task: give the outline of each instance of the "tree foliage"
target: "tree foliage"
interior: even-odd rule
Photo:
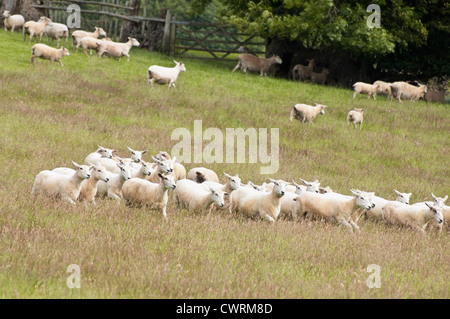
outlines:
[[[444,0],[380,0],[376,2],[381,7],[381,28],[368,28],[367,21],[372,12],[367,12],[367,7],[374,1],[348,0],[256,0],[252,1],[236,0],[219,0],[224,7],[220,13],[224,22],[233,24],[243,31],[253,33],[270,38],[298,43],[305,49],[322,50],[332,49],[345,51],[355,59],[365,59],[373,63],[381,62],[384,58],[403,55],[409,52],[426,51],[430,44],[435,47],[436,33],[449,38],[449,2]],[[212,0],[193,0],[192,7],[195,12],[202,12],[210,4]],[[443,60],[442,55],[448,56],[447,52],[431,52],[430,59],[436,62]],[[447,45],[449,40],[441,39]],[[448,52],[448,45],[443,50]],[[434,55],[440,54],[439,59]]]

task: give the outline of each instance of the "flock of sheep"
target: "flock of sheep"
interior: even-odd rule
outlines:
[[[435,202],[424,202],[409,204],[411,193],[401,193],[395,190],[397,201],[387,200],[377,196],[373,193],[352,189],[352,196],[335,193],[328,187],[320,187],[320,181],[309,182],[301,179],[302,184],[272,179],[267,183],[256,185],[250,182],[243,184],[239,175],[224,174],[226,183],[221,184],[217,173],[205,167],[194,167],[186,174],[186,169],[166,152],[161,152],[152,158],[152,164],[141,159],[145,151],[138,151],[128,148],[131,153],[130,158],[122,158],[116,155],[116,150],[99,146],[96,151],[87,155],[82,166],[73,161],[74,168],[62,167],[42,171],[36,176],[32,191],[32,196],[43,196],[59,199],[75,205],[78,200],[94,204],[98,197],[124,201],[126,205],[160,210],[167,220],[166,208],[169,198],[169,190],[173,190],[173,199],[178,207],[202,213],[216,211],[224,211],[231,214],[239,214],[253,218],[261,218],[273,223],[279,218],[297,220],[304,218],[335,221],[347,227],[350,231],[359,230],[357,223],[362,216],[405,226],[410,226],[424,233],[428,224],[436,225],[441,232],[444,225],[449,228],[450,214],[450,207],[444,204],[448,197],[440,198],[432,194]]]
[[[441,232],[444,224],[449,227],[450,207],[444,204],[448,197],[440,198],[432,194],[435,202],[422,202],[409,205],[410,194],[395,191],[398,197],[395,202],[378,197],[373,193],[352,189],[352,196],[335,193],[328,187],[323,189],[318,181],[310,182],[301,179],[303,185],[273,179],[259,186],[252,183],[242,184],[238,175],[225,174],[226,182],[222,185],[216,172],[203,167],[192,168],[186,175],[186,169],[166,152],[161,152],[152,158],[152,163],[145,162],[141,156],[147,152],[130,149],[131,157],[121,158],[115,155],[117,151],[99,146],[97,150],[86,157],[83,165],[73,162],[74,168],[63,167],[42,171],[36,176],[32,191],[33,196],[41,195],[66,201],[73,205],[80,200],[94,204],[98,197],[122,200],[128,205],[143,206],[160,210],[167,220],[166,209],[169,197],[168,190],[173,190],[173,198],[178,207],[200,212],[225,211],[250,217],[259,217],[270,222],[283,218],[297,220],[301,218],[333,220],[347,227],[350,231],[359,230],[357,223],[362,216],[411,227],[424,232],[428,224],[436,224]],[[94,32],[78,30],[72,33],[72,48],[81,46],[85,54],[90,50],[98,50],[98,57],[106,54],[116,57],[126,56],[128,60],[131,47],[140,45],[136,39],[130,37],[127,43],[117,43],[110,40],[102,28],[95,28]],[[5,30],[23,27],[24,40],[28,32],[30,42],[35,35],[41,40],[43,34],[56,39],[59,47],[61,38],[65,38],[67,44],[69,33],[67,26],[43,17],[37,21],[27,21],[21,16],[5,11]],[[354,98],[362,92],[375,99],[377,93],[387,94],[391,98],[417,100],[425,95],[426,85],[413,86],[405,82],[388,83],[377,80],[374,84],[359,82],[354,84]],[[239,62],[233,70],[254,71],[265,77],[273,65],[283,63],[280,57],[261,58],[245,53],[238,56]],[[174,61],[177,66],[170,68],[153,65],[147,71],[148,84],[168,84],[169,88],[174,86],[179,73],[186,70],[183,63]],[[314,73],[314,60],[309,60],[308,66],[296,65],[293,69],[293,78],[324,84],[329,72],[324,68],[321,73]],[[319,114],[324,114],[326,105],[295,104],[290,114],[290,122],[294,119],[310,122]],[[56,49],[40,43],[32,47],[31,63],[37,57],[59,62],[62,66],[61,57],[70,55],[67,48]],[[364,109],[355,108],[348,113],[347,123],[362,126]]]
[[[21,27],[23,31],[24,41],[26,40],[26,35],[29,34],[28,42],[31,42],[34,36],[39,37],[39,41],[42,41],[42,36],[46,34],[48,43],[50,37],[57,40],[57,49],[41,43],[34,44],[31,51],[31,63],[35,63],[36,58],[46,59],[53,63],[54,61],[59,62],[62,67],[64,65],[61,61],[62,57],[70,55],[69,50],[62,46],[59,50],[61,39],[65,39],[66,46],[69,38],[69,28],[64,24],[52,22],[49,18],[43,16],[37,21],[25,21],[24,17],[19,14],[12,15],[8,10],[3,11],[5,31],[11,28],[11,33],[17,28]],[[81,45],[86,56],[89,49],[91,55],[93,50],[98,51],[98,56],[108,55],[114,57],[126,56],[128,62],[130,58],[129,52],[133,46],[140,46],[140,43],[134,38],[129,37],[126,43],[113,42],[102,28],[95,27],[94,32],[90,32],[81,30],[77,30],[72,33],[72,49],[76,46],[77,52]],[[168,87],[175,87],[175,82],[180,71],[186,71],[185,67],[183,63],[174,61],[177,65],[172,68],[163,67],[154,65],[148,69],[148,83],[168,84]]]

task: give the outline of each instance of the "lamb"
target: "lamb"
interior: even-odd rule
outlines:
[[[385,219],[391,224],[397,224],[403,226],[409,226],[418,231],[424,233],[427,226],[430,221],[434,219],[438,224],[442,224],[443,220],[442,208],[434,204],[425,203],[426,207],[410,205],[398,203],[388,203],[383,208]]]
[[[316,117],[319,113],[323,115],[325,112],[326,105],[319,104],[315,103],[315,106],[313,106],[305,104],[296,104],[291,111],[289,120],[291,124],[294,117],[303,123],[306,121],[308,122],[312,122]]]
[[[293,182],[296,188],[295,192],[286,192],[284,196],[282,197],[281,202],[280,218],[290,219],[292,218],[295,222],[298,218],[297,213],[297,204],[294,200],[297,196],[302,194],[302,193],[307,191],[305,186],[297,184]],[[286,189],[287,191],[287,186]]]
[[[239,62],[231,72],[235,72],[240,67],[245,74],[248,70],[260,73],[260,76],[267,76],[267,73],[273,65],[278,64],[282,64],[282,59],[278,55],[274,55],[269,58],[262,58],[249,54],[245,53],[239,55],[238,58]]]
[[[146,161],[141,160],[140,163],[141,165],[139,169],[132,169],[132,170],[131,174],[132,178],[139,178],[144,179],[148,176],[149,176],[156,171],[156,168],[152,168],[150,164],[145,162]]]
[[[386,82],[378,80],[373,83],[373,85],[378,85],[377,93],[387,95],[390,99],[392,102],[392,95],[391,86],[390,88],[391,83]]]
[[[383,209],[384,205],[385,206],[389,203],[401,203],[409,205],[409,201],[410,199],[411,193],[401,193],[394,189],[394,191],[397,195],[396,201],[390,201],[383,198],[376,196],[372,196],[372,200],[375,205],[375,207],[367,211],[362,209],[361,212],[356,218],[356,222],[364,215],[366,219],[368,218],[372,218],[376,220],[385,220]]]
[[[119,43],[111,41],[97,41],[97,44],[99,48],[98,55],[98,57],[101,57],[105,53],[111,56],[116,57],[126,56],[127,58],[128,63],[130,59],[129,52],[132,46],[136,46],[136,47],[140,46],[140,43],[134,38],[128,37],[128,41],[125,43]]]
[[[356,223],[352,220],[352,216],[359,208],[363,208],[369,210],[375,207],[372,201],[373,193],[366,192],[351,189],[351,191],[354,195],[354,197],[349,199],[342,197],[318,194],[310,192],[304,192],[293,200],[297,202],[297,212],[300,216],[304,216],[307,212],[319,218],[332,219],[345,226],[353,233],[353,229],[358,232],[359,228]]]
[[[206,181],[217,182],[215,183],[220,183],[218,175],[212,170],[204,167],[195,167],[197,168],[193,168],[188,172],[187,177],[187,179],[192,180],[198,183],[202,183]]]
[[[415,101],[421,99],[419,98],[424,98],[425,94],[427,91],[427,86],[425,85],[420,85],[419,83],[419,87],[417,87],[408,83],[404,82],[395,82],[390,85],[393,97],[397,98],[400,103],[402,103],[402,99],[408,99],[411,101]]]
[[[160,179],[159,183],[154,183],[138,178],[132,178],[128,180],[123,184],[122,191],[124,200],[127,205],[144,205],[156,209],[161,209],[164,219],[167,220],[167,214],[166,210],[168,201],[168,189],[176,189],[176,185],[172,175],[165,175],[158,173]]]
[[[443,218],[443,223],[438,224],[437,226],[439,230],[441,233],[444,225],[448,228],[450,224],[450,206],[445,205],[446,200],[449,199],[447,195],[443,198],[435,196],[432,192],[431,194],[432,196],[434,201],[432,202],[426,201],[428,202],[419,202],[412,205],[414,206],[418,206],[423,208],[426,207],[426,204],[438,206],[442,208]],[[430,224],[430,226],[435,225],[437,221],[433,220],[432,220]]]
[[[53,198],[60,199],[74,205],[80,193],[82,182],[86,179],[90,179],[90,167],[86,165],[79,165],[72,161],[72,162],[77,168],[76,172],[71,175],[67,175],[47,170],[42,171],[36,176],[32,191],[32,196],[34,197],[40,194]]]
[[[184,166],[180,163],[176,162],[174,164],[173,170],[174,180],[177,181],[181,179],[185,179],[186,177],[186,170]],[[156,158],[160,160],[166,160],[171,159],[170,155],[166,152],[164,151],[160,151]]]
[[[36,57],[44,59],[48,59],[52,64],[55,60],[61,64],[61,67],[63,67],[63,63],[61,62],[61,58],[64,56],[70,56],[69,52],[66,48],[62,47],[60,48],[62,49],[56,49],[48,46],[44,44],[35,44],[32,48],[31,63],[35,64],[35,61]]]
[[[218,190],[222,190],[225,194],[229,194],[241,187],[241,180],[238,175],[232,176],[226,173],[223,174],[226,176],[227,180],[226,184],[222,184],[214,182],[208,181],[206,181],[200,184],[202,186],[207,190],[211,188]],[[225,197],[223,210],[229,207],[230,202],[229,197]]]
[[[368,100],[372,96],[375,101],[376,99],[376,95],[379,87],[378,85],[374,85],[362,82],[357,82],[353,84],[354,90],[353,98],[354,98],[360,93],[368,94]]]
[[[99,45],[97,44],[101,41],[113,41],[108,37],[104,38],[101,40],[96,39],[98,38],[89,37],[86,37],[79,39],[77,43],[77,51],[81,45],[82,49],[83,47],[83,52],[86,56],[88,48],[90,51],[90,55],[92,55],[92,50],[99,50]]]
[[[4,26],[6,33],[8,30],[8,28],[11,28],[11,32],[14,32],[15,28],[22,27],[22,29],[25,23],[25,18],[21,15],[19,14],[11,15],[10,11],[6,10],[3,13],[3,17],[5,18],[4,22]]]
[[[168,174],[173,175],[174,169],[174,165],[176,161],[176,157],[166,160],[159,160],[156,158],[152,156],[153,161],[154,160],[157,169],[153,172],[150,176],[146,177],[147,180],[154,183],[158,183],[159,181],[158,173],[164,174]]]
[[[234,214],[238,212],[247,216],[252,217],[260,216],[262,218],[267,220],[272,223],[278,218],[281,208],[281,199],[285,194],[286,181],[270,179],[271,182],[274,183],[274,187],[271,192],[259,192],[259,191],[247,188],[240,188],[232,193],[231,194],[230,212]]]
[[[359,123],[359,127],[361,131],[361,129],[363,121],[364,113],[364,109],[360,108],[355,108],[351,110],[350,110],[347,116],[347,126],[349,126],[351,121],[355,129]]]
[[[77,30],[72,33],[72,49],[74,49],[74,45],[77,45],[77,51],[79,46],[79,41],[84,38],[89,37],[94,39],[98,39],[100,37],[107,37],[107,35],[103,28],[101,28],[95,27],[95,31],[94,32],[90,32],[81,30]]]
[[[327,68],[323,68],[322,72],[320,73],[311,72],[311,78],[312,82],[324,85],[327,81],[327,77],[329,73],[329,71]]]
[[[29,41],[30,43],[34,35],[39,35],[39,41],[43,40],[42,39],[42,35],[44,34],[46,25],[52,21],[48,18],[43,16],[37,22],[35,21],[28,21],[24,24],[23,28],[23,32],[24,42],[26,39],[26,33],[30,34],[28,43]]]
[[[114,153],[118,151],[117,150],[105,148],[99,145],[98,144],[98,149],[94,152],[89,154],[85,159],[84,163],[86,164],[90,163],[95,164],[101,159],[99,158],[107,158],[112,159]]]
[[[225,206],[224,199],[224,195],[228,195],[228,194],[219,189],[217,189],[210,187],[209,190],[205,189],[204,187],[193,181],[188,179],[182,179],[177,182],[177,188],[175,189],[174,196],[176,204],[180,207],[186,208],[190,211],[197,211],[202,212],[211,210],[211,207],[214,203],[221,208]]]
[[[185,66],[182,62],[178,62],[174,60],[175,67],[171,68],[154,65],[150,66],[147,72],[147,78],[148,82],[152,87],[154,83],[161,84],[169,84],[168,86],[169,90],[172,85],[175,89],[175,82],[177,79],[180,72],[186,72]]]
[[[117,174],[111,173],[110,175],[110,179],[108,183],[101,181],[98,184],[98,188],[97,193],[101,196],[106,196],[113,199],[118,200],[122,199],[122,187],[125,181],[131,179],[131,166],[127,165],[117,164],[121,172]]]
[[[45,33],[47,36],[47,43],[49,43],[49,38],[52,38],[57,40],[57,47],[61,46],[60,45],[60,40],[61,38],[65,38],[65,44],[67,45],[69,35],[69,31],[68,27],[64,24],[52,22],[50,22],[46,25],[45,29]]]
[[[303,81],[309,80],[311,77],[311,73],[313,72],[315,63],[314,59],[308,59],[308,65],[306,66],[299,64],[295,65],[293,69],[293,79],[294,81],[298,78]]]
[[[99,165],[90,165],[91,169],[91,177],[83,181],[81,185],[81,190],[77,200],[82,201],[80,202],[87,201],[95,205],[95,198],[97,191],[97,186],[99,181],[101,180],[106,183],[109,181],[109,172],[103,167]],[[60,168],[56,168],[51,171],[67,175],[73,175],[76,171],[70,168],[62,167]]]

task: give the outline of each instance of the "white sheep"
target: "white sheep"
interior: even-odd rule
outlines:
[[[378,84],[370,84],[362,82],[357,82],[353,84],[354,89],[353,98],[357,98],[356,97],[359,93],[368,94],[368,100],[372,96],[374,100],[376,100],[376,96],[379,86]]]
[[[406,82],[395,82],[390,85],[393,97],[397,98],[400,103],[402,103],[401,99],[405,99],[413,101],[419,100],[420,98],[424,98],[425,94],[427,91],[427,86],[425,85],[421,85],[418,87],[410,84]]]
[[[147,75],[147,79],[149,84],[153,86],[154,83],[161,84],[169,84],[168,86],[169,90],[172,85],[175,89],[175,82],[177,79],[180,72],[186,72],[185,66],[182,62],[178,62],[174,60],[175,67],[171,68],[159,66],[157,65],[153,65],[148,68]]]
[[[99,181],[97,191],[98,196],[106,196],[113,199],[120,200],[122,197],[122,187],[125,181],[131,179],[131,166],[127,165],[117,164],[120,170],[119,174],[110,173],[110,180],[106,183],[102,181]]]
[[[241,187],[241,180],[237,173],[234,177],[224,172],[225,177],[226,175],[227,181],[225,184],[221,184],[216,182],[206,181],[200,184],[202,186],[207,190],[210,188],[221,190],[226,194],[230,194],[234,191]],[[225,209],[229,207],[230,201],[230,197],[225,195],[224,200],[224,207],[221,209]]]
[[[355,196],[352,198],[348,198],[340,196],[325,194],[320,194],[309,192],[305,192],[298,196],[295,200],[297,203],[297,213],[301,217],[308,213],[319,218],[332,219],[345,226],[352,232],[353,230],[360,230],[356,223],[352,220],[352,216],[358,209],[362,208],[369,210],[376,206],[372,202],[373,193],[365,192],[358,190],[351,190]]]
[[[372,218],[376,220],[385,220],[384,216],[383,207],[390,203],[401,203],[409,205],[409,201],[410,199],[411,193],[401,193],[394,189],[394,191],[397,195],[397,199],[395,201],[387,200],[383,198],[376,196],[372,196],[372,201],[376,206],[369,210],[362,209],[359,214],[356,218],[356,222],[364,215],[366,219],[368,218]]]
[[[96,38],[92,37],[86,37],[79,39],[76,46],[78,52],[78,50],[80,46],[83,48],[83,52],[86,56],[87,55],[87,51],[89,48],[90,52],[90,55],[92,55],[92,50],[97,50],[98,52],[99,47],[98,42],[99,44],[100,40]],[[112,41],[108,38],[104,38],[104,39],[100,41]]]
[[[316,83],[324,85],[327,81],[327,76],[329,75],[329,71],[327,68],[323,68],[322,72],[320,73],[311,72],[311,81],[314,83]]]
[[[213,170],[205,168],[206,167],[196,167],[191,169],[188,173],[186,178],[194,181],[198,183],[202,183],[206,181],[217,182],[215,183],[220,183],[218,175]]]
[[[29,41],[30,43],[34,35],[39,35],[39,41],[43,40],[42,39],[42,35],[44,34],[46,25],[52,21],[49,18],[45,17],[41,17],[37,22],[35,21],[28,21],[24,24],[23,28],[23,32],[24,42],[26,39],[26,34],[28,33],[30,34],[28,43]]]
[[[99,165],[90,165],[91,169],[91,174],[90,178],[84,180],[81,185],[81,190],[77,200],[82,201],[80,202],[87,201],[95,205],[95,197],[97,193],[97,185],[100,180],[106,183],[109,181],[109,172],[103,167]],[[67,175],[72,175],[76,172],[74,169],[63,167],[59,167],[61,168],[56,168],[51,171]]]
[[[136,205],[140,206],[144,205],[154,209],[161,209],[164,218],[167,220],[167,214],[166,209],[168,201],[168,189],[176,189],[176,185],[172,175],[164,175],[159,173],[158,176],[160,179],[159,183],[154,183],[138,178],[132,178],[128,180],[123,184],[122,191],[124,200],[127,205]]]
[[[231,199],[230,210],[231,213],[236,213],[238,212],[246,216],[251,217],[259,216],[273,223],[279,216],[281,208],[281,199],[285,194],[286,181],[270,179],[271,182],[274,183],[274,187],[271,192],[260,192],[253,189],[242,187],[230,194]]]
[[[315,63],[314,59],[308,59],[308,64],[307,66],[300,64],[295,65],[293,69],[293,79],[294,81],[298,78],[303,81],[305,81],[311,78],[311,73],[313,72]]]
[[[49,43],[49,38],[56,39],[57,41],[57,47],[59,47],[61,38],[65,38],[65,44],[67,45],[69,34],[69,30],[67,26],[67,25],[59,23],[53,22],[49,22],[45,27],[45,33],[47,37],[47,43]]]
[[[76,172],[71,175],[62,174],[46,170],[42,171],[36,176],[32,191],[32,196],[34,197],[40,194],[53,198],[61,199],[74,205],[81,191],[81,186],[83,181],[90,178],[90,167],[86,165],[79,165],[74,162],[72,162],[77,168]]]
[[[392,100],[392,93],[390,85],[393,83],[391,83],[378,80],[374,82],[373,85],[378,85],[377,93],[379,94],[383,94],[387,95],[390,100]]]
[[[99,48],[98,55],[100,58],[105,53],[113,57],[119,57],[126,56],[128,62],[130,58],[129,53],[129,52],[132,46],[140,47],[140,43],[134,38],[128,37],[128,41],[124,43],[119,43],[111,41],[97,41],[97,44]]]
[[[156,168],[154,168],[148,163],[143,160],[141,160],[139,169],[136,169],[132,168],[132,170],[131,174],[132,178],[139,178],[144,179],[148,176],[149,176],[156,171]]]
[[[158,173],[164,174],[168,174],[173,175],[174,169],[174,165],[176,161],[176,157],[174,157],[170,159],[164,160],[160,160],[152,156],[152,160],[153,158],[155,165],[156,163],[156,169],[150,176],[146,177],[147,180],[154,183],[158,183],[159,181]]]
[[[214,203],[221,208],[225,206],[224,199],[224,195],[229,195],[221,190],[209,187],[209,191],[199,184],[191,180],[187,179],[183,179],[178,181],[177,182],[177,186],[174,193],[175,203],[180,207],[188,209],[190,211],[196,211],[200,212],[211,211],[211,207]]]
[[[184,166],[180,163],[176,162],[174,163],[173,172],[174,180],[177,181],[181,179],[185,179],[186,177],[186,170]],[[161,151],[154,157],[160,160],[167,160],[171,159],[170,155],[166,152],[165,151]]]
[[[434,201],[432,202],[426,201],[428,202],[422,202],[414,203],[413,206],[418,206],[423,208],[426,207],[426,204],[438,206],[442,208],[443,220],[444,218],[443,223],[438,223],[438,228],[440,232],[442,231],[444,224],[447,228],[448,227],[450,223],[450,206],[445,205],[446,200],[449,199],[447,195],[443,198],[435,196],[432,192],[431,194],[432,196]],[[436,223],[435,219],[430,222],[430,226],[434,226]]]
[[[434,219],[440,224],[443,222],[442,208],[434,204],[425,203],[425,207],[419,206],[410,205],[398,203],[387,203],[383,209],[385,218],[389,223],[404,226],[408,226],[413,228],[423,233],[425,230],[429,222]]]
[[[31,63],[35,64],[35,61],[36,57],[38,58],[50,60],[51,64],[55,61],[59,62],[63,68],[63,64],[61,61],[62,56],[70,56],[69,52],[65,47],[61,47],[61,49],[59,49],[53,48],[44,44],[40,44],[37,44],[33,45],[31,52],[32,52],[31,59]]]
[[[74,49],[74,45],[77,45],[77,51],[79,47],[79,41],[84,38],[89,37],[93,39],[97,39],[100,37],[107,37],[107,35],[103,28],[95,27],[95,31],[94,32],[90,32],[81,30],[77,30],[72,33],[72,49]]]
[[[25,18],[21,15],[19,14],[11,15],[10,11],[6,10],[3,13],[3,17],[5,18],[4,23],[4,28],[7,33],[9,27],[10,29],[11,27],[11,32],[14,32],[15,28],[23,27],[25,23]]]
[[[313,106],[305,104],[296,104],[291,111],[289,122],[290,120],[290,124],[294,118],[302,122],[303,124],[306,120],[308,122],[312,122],[316,117],[319,113],[323,115],[325,112],[326,105],[319,104],[315,103],[315,106]]]
[[[99,145],[98,144],[98,148],[96,151],[91,153],[87,155],[84,162],[87,164],[89,163],[96,164],[99,159],[102,158],[108,158],[112,159],[113,155],[113,154],[118,151],[114,149],[105,148]]]
[[[355,129],[359,123],[359,127],[361,131],[364,115],[364,109],[360,108],[355,108],[351,110],[350,110],[347,116],[347,126],[349,126],[351,122],[352,123]]]
[[[282,59],[278,55],[274,55],[269,58],[261,58],[250,54],[245,53],[238,56],[238,63],[232,71],[233,72],[240,68],[246,74],[247,70],[260,73],[260,76],[267,76],[267,73],[273,65],[278,64],[282,64]]]
[[[297,184],[293,181],[293,183],[295,186],[295,192],[289,192],[287,191],[281,200],[280,215],[279,217],[282,218],[293,219],[295,222],[298,218],[297,213],[297,202],[293,200],[297,197],[297,196],[302,194],[302,193],[307,191],[307,190],[306,186]],[[288,188],[286,185],[286,191]],[[292,186],[293,185],[288,185],[288,186]]]

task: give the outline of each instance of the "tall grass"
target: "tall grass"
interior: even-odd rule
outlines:
[[[171,199],[168,208],[169,223],[164,223],[160,212],[129,208],[107,200],[98,200],[98,205],[73,207],[43,199],[31,201],[30,193],[34,178],[41,170],[71,165],[71,160],[81,163],[87,154],[95,150],[98,144],[118,149],[121,156],[128,156],[127,146],[137,149],[148,149],[150,154],[171,149],[176,142],[170,140],[171,132],[178,127],[192,129],[195,118],[203,121],[203,128],[216,127],[225,132],[225,128],[280,128],[280,170],[272,178],[318,180],[338,192],[348,194],[351,187],[374,192],[381,197],[394,199],[393,189],[413,193],[412,201],[431,200],[430,191],[441,197],[449,193],[450,118],[448,105],[420,102],[399,104],[380,97],[375,101],[360,97],[354,100],[349,90],[232,72],[235,62],[183,60],[188,71],[179,75],[176,89],[168,90],[166,86],[149,87],[146,81],[146,69],[153,64],[172,66],[172,58],[133,47],[130,61],[86,56],[79,52],[63,58],[64,67],[41,60],[35,65],[30,65],[31,45],[23,43],[20,35],[0,31],[0,162],[2,166],[0,177],[0,296],[6,298],[297,298],[449,298],[449,248],[448,232],[439,235],[433,230],[423,236],[413,231],[370,221],[360,221],[361,234],[350,234],[340,226],[324,223],[279,221],[274,225],[221,213],[205,216],[177,209]],[[312,125],[288,124],[289,111],[294,104],[315,102],[328,105],[325,115],[318,117]],[[228,164],[214,163],[204,165],[218,172],[239,173],[243,181],[263,182],[269,177],[259,174],[260,164]],[[345,115],[353,107],[365,108],[365,120],[362,131],[347,128]],[[81,266],[81,289],[70,289],[66,287],[67,268],[71,263]],[[381,266],[381,289],[369,289],[366,284],[370,263]],[[185,164],[188,169],[202,164]]]

